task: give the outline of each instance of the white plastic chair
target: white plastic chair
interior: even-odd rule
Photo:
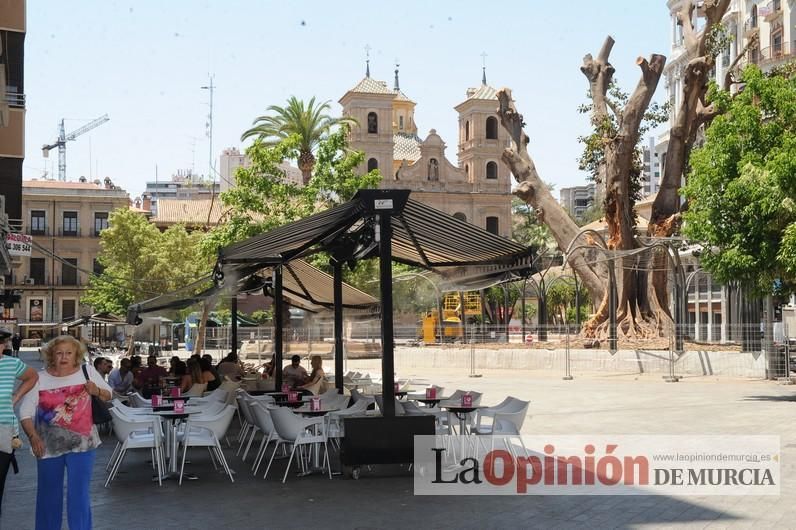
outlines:
[[[235,413],[235,407],[228,406],[216,416],[199,419],[193,419],[189,417],[182,432],[177,435],[181,440],[183,451],[180,473],[179,484],[181,485],[183,477],[187,451],[188,447],[207,447],[210,452],[213,465],[217,468],[214,458],[220,462],[233,483],[234,478],[222,451],[220,441],[225,435]]]
[[[513,397],[508,397],[500,404],[496,406],[478,410],[474,424],[473,431],[477,434],[492,434],[493,426],[498,419],[506,420],[518,425],[517,429],[518,433],[524,421],[524,416],[527,412],[530,402],[517,399]],[[485,418],[491,420],[490,423],[484,423]],[[523,417],[520,419],[520,411]]]
[[[115,477],[126,454],[129,449],[149,449],[152,455],[152,461],[158,475],[158,483],[162,486],[162,478],[165,467],[165,460],[163,452],[163,434],[160,419],[156,417],[150,417],[145,420],[132,420],[114,407],[110,409],[110,413],[113,417],[113,431],[118,443],[112,458],[113,462],[104,487],[108,487],[110,483]]]
[[[244,462],[256,435],[260,430],[254,420],[250,407],[251,396],[245,392],[239,392],[237,399],[239,412],[242,416],[244,421],[244,426],[239,439],[240,444],[236,453],[237,457],[246,444],[246,449],[243,455]]]
[[[301,446],[323,443],[325,453],[323,465],[327,467],[329,479],[332,479],[328,450],[327,439],[324,428],[324,417],[306,418],[301,418],[288,409],[283,407],[270,409],[271,417],[277,432],[283,441],[280,445],[286,443],[292,444],[290,456],[282,481],[284,484],[297,448],[299,448],[299,460],[302,470],[306,470],[307,464]],[[275,450],[271,457],[266,472],[266,477],[274,458]]]
[[[137,408],[147,407],[151,407],[151,401],[144,398],[139,392],[135,392],[130,395],[130,400],[133,406]]]
[[[265,403],[259,402],[251,403],[251,411],[255,422],[263,433],[263,437],[252,467],[254,476],[258,472],[262,461],[267,451],[268,446],[272,441],[276,442],[273,450],[276,451],[280,444],[286,442],[279,435],[273,423],[270,412]],[[263,478],[267,475],[267,470],[266,473]]]

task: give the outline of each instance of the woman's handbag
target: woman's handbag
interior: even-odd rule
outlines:
[[[92,414],[93,423],[96,425],[106,424],[112,421],[112,417],[109,412],[106,405],[99,396],[91,396]],[[86,365],[82,365],[82,369],[87,382],[90,381],[87,370]]]

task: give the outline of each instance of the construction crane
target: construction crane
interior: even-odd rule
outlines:
[[[65,132],[64,118],[60,120],[59,127],[59,134],[58,138],[54,143],[49,145],[45,144],[42,148],[42,153],[44,158],[48,158],[50,150],[56,147],[58,148],[58,175],[60,181],[66,181],[66,142],[74,140],[78,137],[108,121],[110,117],[106,114],[67,134]]]

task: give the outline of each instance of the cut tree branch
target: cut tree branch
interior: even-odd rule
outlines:
[[[757,45],[759,38],[759,34],[754,34],[749,40],[744,47],[738,54],[728,68],[725,75],[723,87],[725,91],[729,91],[732,85],[737,82],[734,77],[735,69],[743,58],[745,57],[748,51],[753,45]]]

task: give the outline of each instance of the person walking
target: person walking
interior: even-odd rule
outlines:
[[[3,527],[1,518],[4,487],[9,467],[13,464],[16,470],[14,451],[14,439],[17,433],[17,421],[14,411],[14,407],[20,398],[27,394],[35,385],[38,379],[36,371],[28,366],[20,360],[11,356],[3,355],[0,359],[0,527]],[[0,330],[0,341],[7,341],[11,334],[5,330]],[[14,389],[18,379],[21,383],[15,393]]]
[[[21,335],[19,333],[15,333],[11,339],[12,347],[12,355],[18,358],[22,341]]]
[[[96,396],[105,402],[112,398],[111,389],[102,377],[86,359],[86,349],[82,343],[69,335],[63,335],[53,339],[42,348],[46,367],[39,372],[38,387],[21,399],[19,414],[23,429],[30,440],[32,451],[37,458],[38,478],[35,517],[35,530],[60,530],[63,515],[64,475],[67,479],[66,496],[68,525],[70,530],[89,530],[93,527],[89,492],[96,451],[101,442],[92,418],[92,397]]]

